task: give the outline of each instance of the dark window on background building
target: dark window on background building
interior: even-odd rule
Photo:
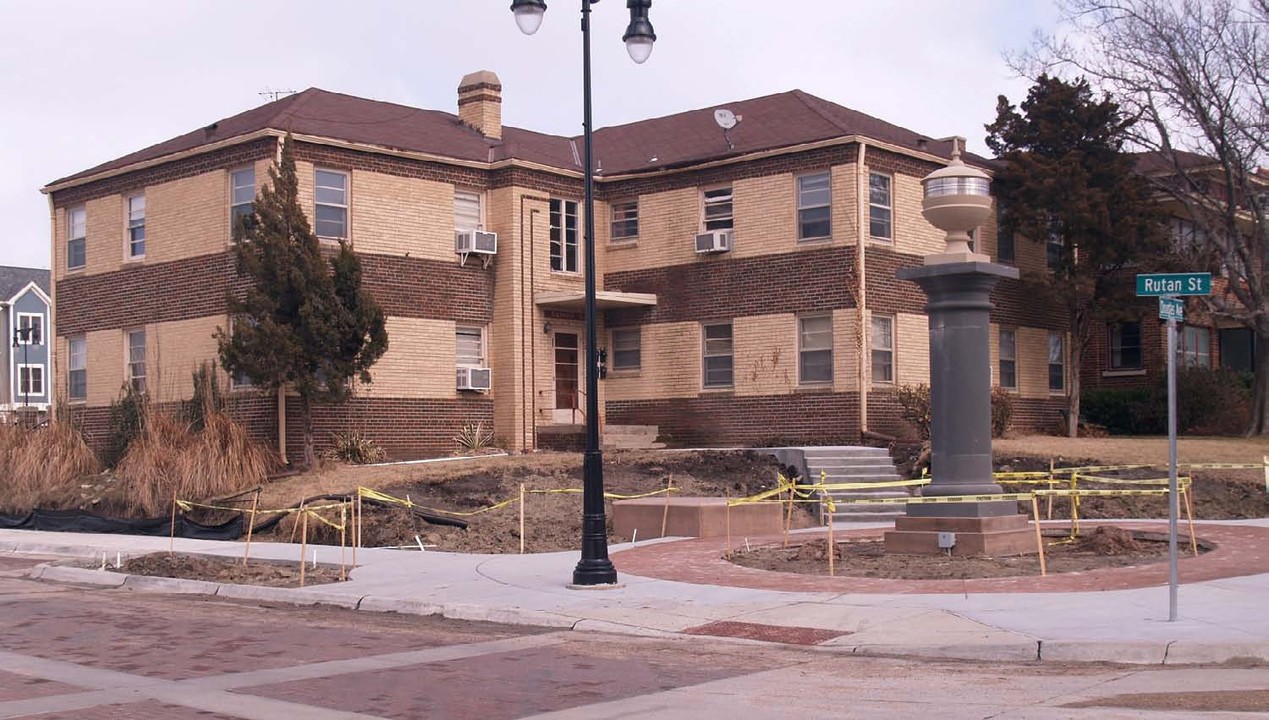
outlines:
[[[1134,370],[1142,368],[1141,326],[1139,322],[1125,322],[1110,326],[1110,352],[1109,365],[1111,370]]]

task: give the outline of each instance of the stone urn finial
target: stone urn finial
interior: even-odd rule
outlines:
[[[960,138],[954,138],[951,160],[947,166],[934,171],[923,179],[923,214],[928,222],[947,233],[945,253],[926,256],[926,265],[954,262],[977,261],[989,261],[989,257],[971,250],[969,232],[983,225],[990,216],[993,202],[990,192],[990,177],[982,171],[964,164],[961,159]]]

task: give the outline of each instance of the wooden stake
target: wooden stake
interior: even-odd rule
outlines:
[[[673,478],[671,474],[667,479],[667,486],[665,490],[665,494],[663,512],[663,516],[660,537],[665,538],[668,525],[668,516],[670,504],[670,496],[673,485]]]
[[[835,550],[834,531],[833,512],[830,508],[830,513],[828,519],[828,544],[827,548],[828,552],[828,557],[829,573],[830,577],[835,577]]]
[[[345,559],[345,552],[347,536],[348,520],[348,503],[340,505],[341,515],[340,535],[341,547],[340,580],[343,581],[346,579]]]
[[[1053,510],[1053,496],[1049,495],[1046,500],[1047,509],[1046,510],[1046,519],[1052,520]],[[1048,486],[1050,490],[1054,489],[1054,461],[1051,457],[1049,465],[1049,478],[1050,482]]]
[[[244,567],[248,565],[249,559],[249,553],[253,529],[255,522],[261,490],[257,490],[254,497],[252,507],[250,513],[245,542],[243,563]]]
[[[791,520],[795,498],[794,489],[794,480],[788,480],[789,485],[788,492],[788,501],[786,505],[786,509],[784,527],[784,533],[782,547],[787,548],[791,526]],[[783,478],[778,472],[777,479]]]
[[[526,549],[525,534],[525,486],[522,482],[519,487],[519,548],[520,554],[524,554]]]
[[[350,540],[351,550],[351,563],[355,568],[357,562],[356,558],[359,536],[359,511],[361,495],[358,487],[357,494],[353,497],[351,509],[352,535]]]
[[[174,493],[172,505],[172,510],[170,530],[170,536],[169,555],[174,554],[175,525],[177,512],[177,499],[175,493]]]
[[[725,557],[730,559],[732,555],[730,512],[730,493],[729,489],[725,491],[725,517],[726,539],[726,550]]]
[[[300,558],[300,576],[299,580],[301,588],[305,586],[305,554],[307,541],[308,519],[308,511],[303,509],[301,511],[302,517],[301,522],[302,526]]]
[[[1046,561],[1044,545],[1038,512],[1038,501],[1035,495],[1032,493],[1032,504],[1033,516],[1039,561],[1042,577],[1047,575]]]
[[[1192,497],[1187,486],[1181,486],[1181,492],[1185,502],[1192,552],[1195,557],[1199,556],[1193,518]]]

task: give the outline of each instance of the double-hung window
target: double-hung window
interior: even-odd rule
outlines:
[[[633,329],[614,329],[611,334],[612,348],[612,366],[614,370],[638,370],[641,366],[641,331],[638,327]]]
[[[23,398],[24,403],[32,396],[42,397],[44,393],[44,369],[43,365],[27,364],[18,364],[19,374],[18,392]]]
[[[141,258],[145,256],[146,250],[146,232],[145,225],[146,199],[144,194],[131,195],[126,199],[127,209],[128,258]]]
[[[799,318],[799,379],[801,384],[824,384],[831,383],[833,379],[833,333],[831,316],[824,315]]]
[[[456,364],[461,367],[485,367],[485,360],[483,328],[479,327],[456,327]]]
[[[483,229],[482,197],[479,192],[455,189],[454,193],[455,223],[455,231],[474,231]]]
[[[1016,330],[1001,328],[999,332],[999,386],[1008,389],[1017,389],[1018,385],[1017,372],[1017,353]]]
[[[82,335],[68,337],[68,384],[67,389],[68,399],[72,401],[86,401],[87,389],[87,379],[86,366],[87,362],[86,345],[86,337]]]
[[[569,200],[551,199],[549,203],[550,229],[550,261],[552,272],[578,273],[578,202]]]
[[[146,392],[146,331],[144,329],[126,332],[126,372],[129,384],[134,392]]]
[[[231,203],[230,207],[231,233],[237,233],[243,218],[251,216],[254,211],[255,185],[255,172],[254,167],[246,167],[230,172],[230,183]]]
[[[1199,327],[1186,325],[1181,334],[1181,360],[1184,365],[1211,368],[1210,345],[1210,330],[1205,327]]]
[[[1109,339],[1110,349],[1109,366],[1111,370],[1136,370],[1142,368],[1141,327],[1139,322],[1123,322],[1111,326]]]
[[[869,174],[869,209],[870,235],[873,239],[890,241],[893,237],[893,217],[891,183],[893,179],[888,175],[874,172]]]
[[[703,227],[705,231],[728,230],[733,228],[733,194],[731,186],[703,190],[702,194],[703,212]]]
[[[34,313],[18,313],[17,320],[17,330],[14,340],[17,345],[43,345],[43,315]]]
[[[1048,381],[1049,391],[1053,393],[1062,393],[1065,389],[1065,339],[1063,334],[1058,332],[1050,332],[1048,340]]]
[[[67,212],[67,246],[66,265],[68,270],[83,268],[86,263],[86,209],[83,205],[71,208]]]
[[[871,373],[873,383],[893,383],[895,378],[894,371],[894,317],[890,316],[874,315],[871,321],[870,335],[871,361],[872,368]]]
[[[831,191],[830,172],[817,173],[799,176],[797,180],[798,186],[798,240],[825,238],[831,237]]]
[[[638,237],[639,231],[638,204],[637,200],[626,201],[611,203],[611,227],[610,238],[613,242],[632,240]]]
[[[703,325],[703,386],[707,388],[718,388],[731,387],[734,382],[734,371],[733,328],[731,323],[716,323]]]
[[[316,207],[316,233],[319,238],[329,240],[346,240],[348,236],[348,176],[346,172],[324,169],[316,169],[315,174],[316,187],[315,191]]]

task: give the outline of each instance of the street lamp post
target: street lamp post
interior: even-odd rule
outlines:
[[[608,556],[602,461],[599,432],[598,378],[599,374],[599,356],[597,346],[594,229],[594,168],[592,138],[590,27],[591,6],[600,0],[581,0],[581,27],[583,39],[584,171],[585,322],[586,326],[586,445],[583,464],[583,515],[581,557],[573,573],[573,584],[580,586],[610,585],[617,583],[617,574]],[[649,57],[656,37],[648,17],[651,0],[627,0],[631,20],[623,37],[632,60],[641,64]],[[520,29],[527,35],[533,35],[540,26],[546,10],[545,0],[513,0],[511,8]]]
[[[30,373],[28,352],[30,344],[30,337],[33,329],[30,325],[24,328],[15,326],[13,333],[13,346],[16,350],[21,344],[23,351],[23,365],[27,366],[28,377],[25,385],[21,383],[20,368],[18,374],[18,383],[22,390],[23,400],[22,423],[26,425],[26,417],[29,407]]]

